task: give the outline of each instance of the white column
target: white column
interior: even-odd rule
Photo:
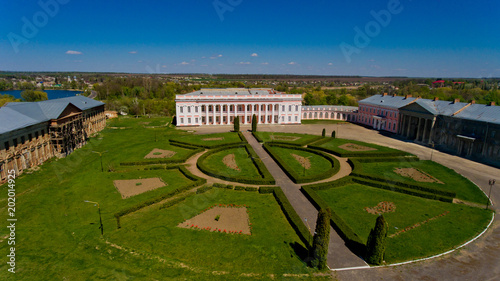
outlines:
[[[224,124],[223,118],[224,116],[224,104],[221,103],[220,106],[220,116],[221,124]]]
[[[244,119],[242,123],[242,124],[246,124],[247,122],[247,116],[248,104],[244,104],[245,108],[245,114]]]
[[[272,115],[271,124],[274,124],[275,123],[274,119],[275,115],[275,104],[272,104]]]
[[[205,103],[205,108],[206,112],[205,110],[206,120],[205,125],[208,125],[209,123],[209,105]]]
[[[215,106],[217,105],[213,104],[212,105],[212,111],[213,109],[212,113],[213,123],[215,126],[216,122],[216,110]]]

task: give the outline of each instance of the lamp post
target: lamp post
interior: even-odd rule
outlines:
[[[487,206],[486,204],[486,208],[487,210],[489,205],[491,193],[492,187],[495,183],[497,181],[494,179],[490,179],[489,181],[490,189],[488,197]]]
[[[97,204],[99,215],[100,221],[100,225],[99,229],[101,230],[101,237],[103,234],[103,226],[101,214],[99,203],[91,201],[86,200],[83,202],[90,203],[94,204],[95,207]]]
[[[91,152],[99,154],[100,158],[101,166],[101,172],[103,172],[103,167],[102,158],[102,154],[106,153],[108,151],[101,152],[93,151]]]

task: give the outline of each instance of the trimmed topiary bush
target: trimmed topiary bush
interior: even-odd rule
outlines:
[[[237,116],[234,120],[234,130],[235,132],[239,132],[240,131],[240,127],[239,116]]]
[[[336,136],[336,132],[334,131],[336,130],[332,131],[331,136],[333,138],[337,137]]]
[[[318,214],[317,222],[315,230],[315,234],[313,238],[312,253],[312,257],[311,266],[320,269],[318,270],[323,270],[327,269],[327,259],[329,242],[331,211],[329,207],[325,209],[321,209]]]
[[[252,132],[257,132],[257,116],[254,114],[252,117]]]
[[[366,261],[371,264],[379,265],[383,263],[385,253],[387,232],[388,230],[388,225],[383,215],[381,215],[377,218],[375,226],[371,231],[368,238],[367,243],[367,248]]]
[[[324,128],[323,127],[322,133],[322,137],[325,137],[326,133],[326,129]]]

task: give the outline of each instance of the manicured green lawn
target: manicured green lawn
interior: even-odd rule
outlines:
[[[234,253],[227,257],[223,250],[212,253],[212,259],[206,259],[200,267],[197,262],[205,258],[201,255],[197,257],[196,248],[187,246],[191,241],[180,242],[186,237],[191,238],[202,233],[186,234],[169,224],[179,217],[179,213],[168,221],[162,221],[171,209],[157,211],[159,204],[143,209],[137,214],[132,214],[122,218],[123,229],[116,230],[115,213],[144,202],[191,182],[177,170],[139,170],[145,167],[132,166],[121,167],[119,172],[101,172],[99,155],[91,151],[108,151],[102,155],[104,166],[116,165],[133,157],[140,158],[162,142],[166,145],[157,148],[178,149],[169,146],[166,139],[187,134],[172,128],[150,129],[139,123],[151,121],[145,118],[122,118],[109,121],[112,126],[123,126],[131,129],[105,129],[96,137],[89,140],[88,144],[65,158],[47,162],[31,175],[26,173],[16,180],[16,270],[15,279],[20,280],[236,280],[240,278],[239,271],[259,272],[280,273],[311,273],[297,257],[289,243],[300,242],[271,195],[247,194],[240,198],[228,198],[227,202],[242,202],[251,206],[256,235],[248,238],[257,243],[243,242],[238,250],[239,240],[234,240],[225,246],[235,247]],[[160,177],[169,185],[123,200],[113,184],[115,179],[135,179],[140,178]],[[10,247],[3,238],[9,234],[6,225],[0,229],[0,252],[5,259],[0,265],[0,280],[11,280],[14,274],[7,272],[6,256]],[[0,186],[0,220],[7,222],[7,184]],[[209,239],[201,240],[206,248],[201,253],[207,254],[209,249],[220,247],[225,240],[243,238],[223,236],[211,244]],[[201,197],[193,197],[194,211],[215,200],[220,197],[211,198],[207,201]],[[98,208],[84,200],[99,202],[104,228],[104,237],[100,236]],[[124,244],[135,250],[133,239],[141,239],[137,244],[141,254],[136,254],[126,248],[113,247],[110,243]],[[144,233],[138,232],[130,234],[132,223],[148,229]],[[174,236],[177,243],[166,246],[172,238],[169,234],[182,232],[181,236]],[[218,272],[226,268],[227,274],[217,275],[206,267]],[[256,253],[262,255],[267,264],[259,262]],[[244,255],[247,251],[256,261],[249,261]],[[266,279],[266,276],[254,276],[247,279]],[[190,267],[182,267],[179,262],[183,260]],[[187,255],[176,257],[175,250]],[[229,263],[235,263],[233,272]],[[236,258],[236,251],[242,256]],[[155,131],[158,139],[154,142]],[[157,119],[162,123],[167,119]],[[275,255],[279,260],[272,259]]]
[[[261,177],[252,160],[249,156],[244,147],[239,147],[225,150],[215,153],[207,157],[203,162],[211,171],[224,176],[234,177],[234,176],[252,179],[253,178],[259,178]],[[230,168],[223,162],[223,158],[231,154],[235,154],[235,161],[239,169],[237,170]]]
[[[104,152],[102,155],[104,169],[111,167],[116,170],[120,169],[120,163],[132,161],[145,161],[144,157],[155,148],[173,151],[177,153],[168,159],[184,159],[192,150],[170,145],[168,141],[169,137],[177,137],[187,134],[183,131],[170,128],[146,128],[140,123],[149,122],[154,118],[120,118],[108,120],[108,127],[126,127],[129,129],[112,129],[108,128],[100,132],[96,138],[92,138],[87,145],[80,150],[90,154],[85,154],[86,160],[99,162],[99,154],[91,152],[93,151]],[[167,122],[171,118],[158,118],[157,122]]]
[[[109,241],[141,253],[143,252],[159,256],[170,261],[180,262],[196,270],[200,270],[204,272],[225,271],[233,273],[255,273],[259,274],[268,273],[280,274],[287,273],[304,273],[311,272],[298,257],[294,250],[293,245],[299,248],[304,246],[300,240],[286,220],[279,206],[271,194],[260,194],[255,192],[233,191],[216,188],[206,193],[190,197],[185,201],[169,208],[160,210],[154,208],[150,210],[138,212],[122,218],[122,229],[113,229],[108,237]],[[189,219],[215,204],[226,204],[247,205],[249,218],[252,228],[252,235],[225,234],[206,231],[180,228],[176,226],[185,220]]]
[[[370,156],[371,154],[380,155],[378,154],[396,155],[394,154],[401,155],[409,155],[409,153],[387,147],[377,145],[369,143],[362,142],[351,140],[335,138],[330,138],[330,141],[327,142],[320,145],[322,147],[343,156],[358,157],[363,157]],[[372,148],[375,150],[361,151],[354,151],[338,147],[346,144],[353,144],[370,148]]]
[[[185,143],[196,146],[199,146],[200,144],[210,146],[215,146],[223,144],[237,143],[242,142],[237,133],[231,132],[227,133],[207,134],[199,135],[189,134],[177,137],[170,138],[173,140]]]
[[[435,201],[351,183],[345,186],[323,190],[316,191],[337,214],[341,216],[346,222],[365,242],[371,230],[374,226],[377,215],[371,214],[365,211],[365,207],[371,208],[384,201],[393,202],[396,207],[395,212],[385,213],[384,215],[389,225],[388,237],[400,230],[434,217],[449,211],[447,214],[392,238],[388,238],[385,260],[389,263],[393,263],[430,256],[449,250],[467,241],[484,230],[491,218],[491,212],[478,208]]]
[[[331,163],[326,159],[316,154],[305,151],[273,146],[274,147],[269,148],[276,153],[291,168],[297,175],[306,177],[321,174],[332,168]],[[294,154],[307,158],[310,162],[310,168],[306,169],[302,166],[300,162],[291,155]]]
[[[265,142],[282,142],[296,144],[305,145],[316,140],[320,138],[319,136],[305,134],[285,133],[263,132],[259,131],[255,133]]]
[[[375,175],[379,177],[383,177],[387,179],[401,181],[409,183],[413,183],[429,187],[456,192],[458,199],[474,202],[482,204],[486,204],[487,200],[486,196],[477,186],[467,179],[453,170],[431,161],[425,160],[426,161],[410,162],[391,162],[369,163],[361,163],[359,171],[361,173]],[[434,183],[418,182],[413,179],[399,175],[394,170],[397,168],[416,168],[434,177],[444,183]]]

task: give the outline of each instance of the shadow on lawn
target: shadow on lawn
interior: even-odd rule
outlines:
[[[298,242],[294,242],[292,243],[288,243],[295,253],[303,262],[308,263],[310,259],[308,249],[299,243]],[[287,243],[286,240],[285,243]]]

